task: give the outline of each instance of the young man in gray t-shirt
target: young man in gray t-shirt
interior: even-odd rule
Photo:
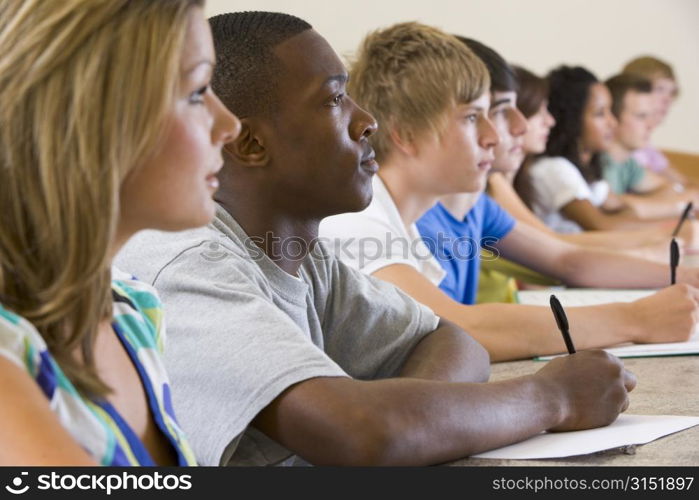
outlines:
[[[242,132],[236,141],[227,145],[215,220],[206,228],[175,234],[148,232],[134,238],[118,258],[117,265],[156,286],[162,294],[170,336],[165,350],[177,414],[201,464],[290,464],[295,454],[312,463],[422,465],[442,462],[514,442],[548,429],[580,429],[606,425],[628,406],[628,394],[636,382],[617,359],[602,352],[586,352],[555,360],[534,375],[488,385],[488,354],[468,335],[390,285],[362,275],[339,263],[317,239],[319,221],[329,215],[363,209],[371,199],[371,180],[378,168],[368,141],[378,125],[345,94],[346,70],[327,42],[304,21],[282,14],[251,12],[217,16],[211,20],[218,56],[213,86],[225,104],[241,118]],[[456,51],[469,51],[456,41]]]

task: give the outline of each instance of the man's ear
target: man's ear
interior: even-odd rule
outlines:
[[[254,120],[246,118],[241,119],[241,132],[235,140],[224,145],[224,150],[238,162],[245,166],[255,167],[260,166],[265,166],[269,160],[268,152],[265,146],[265,142],[260,133],[259,128]]]

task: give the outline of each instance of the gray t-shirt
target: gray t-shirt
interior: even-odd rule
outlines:
[[[194,449],[198,462],[203,465],[235,464],[262,465],[293,462],[292,453],[248,425],[255,416],[287,388],[296,383],[313,377],[346,376],[367,380],[395,376],[413,347],[428,333],[436,328],[438,319],[430,309],[418,303],[391,285],[364,275],[342,264],[322,245],[317,246],[303,261],[297,278],[284,272],[260,250],[226,211],[218,206],[215,221],[203,228],[177,233],[145,231],[133,237],[116,258],[116,266],[157,287],[163,301],[168,331],[165,359],[172,386],[176,414]]]

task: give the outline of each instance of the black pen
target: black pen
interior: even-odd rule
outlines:
[[[692,201],[688,202],[680,218],[677,225],[674,230],[672,234],[673,238],[677,236],[678,235],[683,223],[687,218],[693,207]]]
[[[670,257],[671,279],[671,285],[674,285],[676,282],[676,269],[679,263],[680,255],[679,248],[676,240],[673,238],[670,245]]]
[[[555,295],[550,295],[550,305],[552,310],[558,327],[562,335],[569,354],[575,354],[576,351],[569,333],[569,324],[564,310],[561,304]]]

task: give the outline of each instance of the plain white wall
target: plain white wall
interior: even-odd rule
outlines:
[[[494,48],[509,60],[541,74],[562,63],[584,65],[603,80],[619,71],[626,61],[641,54],[653,54],[672,64],[681,87],[681,94],[665,123],[655,132],[654,141],[658,146],[681,151],[699,153],[699,0],[373,0],[330,1],[325,0],[207,0],[206,12],[208,16],[226,12],[249,10],[278,11],[296,15],[308,21],[344,57],[350,56],[368,31],[403,21],[418,21],[436,26],[448,31],[477,39]]]

